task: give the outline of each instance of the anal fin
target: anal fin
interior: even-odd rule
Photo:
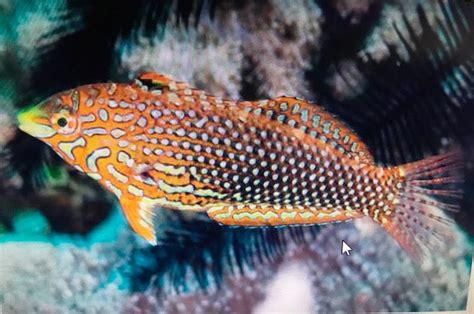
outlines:
[[[267,226],[320,224],[340,222],[362,217],[361,213],[355,211],[335,210],[318,209],[309,207],[297,206],[284,206],[261,204],[214,204],[208,208],[207,214],[212,219],[224,225],[253,226]]]

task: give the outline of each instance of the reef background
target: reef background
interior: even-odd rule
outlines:
[[[465,308],[473,248],[474,202],[474,4],[462,1],[373,1],[324,0],[206,1],[80,1],[0,0],[0,305],[5,313],[174,313],[267,312],[271,310],[309,312],[460,310]],[[16,131],[13,116],[18,109],[41,100],[58,91],[93,82],[128,81],[142,71],[155,71],[167,74],[218,95],[238,99],[258,99],[286,94],[306,98],[322,105],[352,126],[368,145],[380,164],[399,164],[441,152],[453,146],[464,147],[466,158],[466,182],[462,210],[455,214],[457,238],[446,244],[446,252],[435,252],[419,267],[378,227],[368,221],[314,227],[259,230],[221,227],[202,216],[162,211],[160,215],[160,244],[154,249],[135,236],[126,225],[113,198],[90,179],[75,172],[38,141]],[[354,248],[350,258],[339,253],[342,238]]]

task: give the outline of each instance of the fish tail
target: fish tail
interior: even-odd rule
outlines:
[[[452,229],[453,220],[447,216],[447,212],[453,212],[458,211],[462,195],[462,186],[463,179],[462,170],[463,164],[461,150],[453,150],[453,151],[411,163],[405,164],[394,168],[397,173],[395,181],[396,195],[394,199],[394,212],[381,221],[383,227],[394,237],[404,250],[408,252],[415,260],[421,260],[431,251],[435,251],[442,248],[449,240],[454,238],[453,227]]]

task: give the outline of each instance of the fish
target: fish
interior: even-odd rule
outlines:
[[[351,128],[321,106],[297,97],[282,96],[254,101],[232,100],[216,96],[162,74],[145,72],[129,83],[93,83],[58,93],[40,103],[19,112],[17,118],[20,129],[50,146],[65,162],[94,179],[116,196],[131,228],[151,244],[156,245],[155,217],[159,209],[206,212],[209,218],[220,224],[230,226],[259,227],[327,224],[368,217],[384,229],[413,257],[418,258],[436,242],[443,243],[453,221],[446,213],[457,209],[462,192],[458,186],[462,181],[462,155],[459,149],[406,164],[391,166],[378,165],[366,145]]]

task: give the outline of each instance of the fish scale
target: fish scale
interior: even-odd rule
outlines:
[[[124,213],[133,230],[151,243],[156,244],[154,221],[155,211],[164,209],[177,210],[206,211],[210,218],[221,224],[258,227],[273,225],[318,224],[339,222],[367,216],[383,226],[414,257],[422,243],[430,241],[429,234],[438,239],[447,220],[442,212],[456,206],[449,201],[439,201],[432,197],[437,195],[452,196],[456,194],[447,183],[462,181],[459,175],[460,153],[453,152],[409,164],[392,167],[377,166],[365,144],[343,123],[320,107],[302,99],[284,96],[273,99],[254,101],[235,101],[223,99],[159,74],[144,73],[131,84],[117,83],[91,84],[58,94],[19,115],[20,128],[48,144],[66,161],[99,182],[119,199]]]

